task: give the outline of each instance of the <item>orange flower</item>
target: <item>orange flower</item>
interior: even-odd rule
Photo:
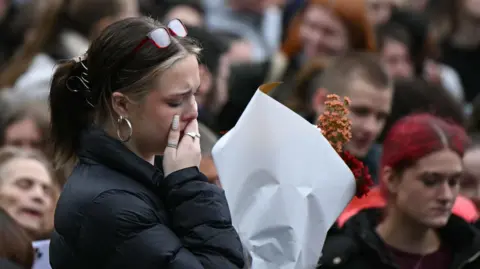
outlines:
[[[330,143],[335,150],[339,153],[343,151],[344,144],[348,142],[351,138],[351,123],[347,116],[349,112],[347,108],[351,101],[345,97],[342,102],[339,96],[334,94],[329,94],[325,103],[325,109],[324,113],[320,116],[317,122],[317,126],[321,129],[322,133]]]
[[[363,163],[348,152],[344,150],[344,146],[351,138],[351,122],[348,118],[350,100],[345,96],[342,101],[339,96],[334,94],[329,94],[325,103],[325,112],[317,119],[317,127],[319,127],[323,135],[342,158],[352,171],[356,179],[356,196],[360,198],[368,193],[369,189],[373,184],[373,182],[367,168]]]

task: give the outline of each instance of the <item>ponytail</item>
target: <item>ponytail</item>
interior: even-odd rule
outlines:
[[[55,166],[60,167],[75,159],[77,151],[80,145],[80,134],[92,124],[92,108],[82,96],[82,92],[89,91],[80,85],[72,89],[68,83],[78,74],[81,74],[84,70],[81,63],[74,60],[68,60],[58,66],[53,76],[50,92],[49,103],[50,103],[51,121],[50,140],[52,147]]]
[[[8,62],[5,68],[0,74],[0,89],[13,87],[19,77],[27,71],[34,57],[39,53],[43,51],[52,38],[56,31],[56,26],[62,13],[63,12],[66,0],[49,0],[48,3],[31,3],[35,5],[39,5],[41,12],[38,21],[33,21],[30,29],[27,29],[27,32],[31,30],[31,35],[26,38],[23,44],[13,55]]]

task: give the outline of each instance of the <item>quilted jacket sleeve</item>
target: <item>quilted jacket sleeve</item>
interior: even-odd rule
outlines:
[[[172,222],[171,227],[174,232],[180,239],[182,245],[194,255],[204,268],[243,268],[244,264],[242,245],[236,231],[232,225],[231,218],[228,206],[223,190],[213,184],[208,183],[207,179],[204,175],[200,173],[196,167],[192,167],[178,171],[169,175],[162,183],[163,197],[165,197],[165,204]]]
[[[211,187],[215,186],[204,181],[200,173],[195,169],[191,170],[187,169],[173,174],[164,180],[171,183],[164,186],[167,209],[170,219],[168,224],[161,221],[152,207],[146,202],[147,198],[125,191],[111,190],[103,193],[95,199],[93,204],[84,211],[87,221],[81,225],[77,249],[86,253],[78,253],[83,257],[106,261],[100,268],[148,269],[152,268],[185,269],[242,268],[243,264],[242,249],[237,235],[231,224],[228,208],[221,190]],[[89,253],[91,249],[103,249],[102,253]]]

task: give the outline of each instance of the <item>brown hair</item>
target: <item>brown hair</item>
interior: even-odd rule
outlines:
[[[34,255],[35,255],[31,240],[25,230],[20,227],[12,217],[7,214],[4,210],[0,208],[0,258],[6,259],[19,265],[23,268],[32,268],[34,261]]]
[[[343,23],[346,27],[349,35],[350,47],[355,50],[373,52],[376,50],[375,35],[373,28],[368,20],[365,0],[308,0],[308,1],[304,8],[297,13],[292,20],[287,30],[285,41],[282,46],[282,50],[288,57],[292,57],[300,52],[302,45],[299,38],[299,28],[300,28],[305,10],[314,5],[319,5],[331,9],[334,13]]]
[[[331,93],[342,95],[349,88],[350,84],[354,78],[360,78],[366,82],[380,89],[391,87],[392,82],[386,70],[380,61],[379,56],[373,53],[361,52],[350,52],[346,54],[338,57],[324,70],[320,79],[320,87],[327,89]]]
[[[81,60],[68,60],[58,66],[53,77],[50,95],[51,119],[51,140],[53,144],[54,160],[57,165],[62,165],[74,159],[80,146],[80,134],[92,125],[103,125],[107,119],[111,119],[111,94],[116,91],[127,94],[132,100],[139,101],[149,92],[153,83],[158,76],[178,61],[190,55],[199,55],[200,48],[190,39],[171,37],[172,43],[166,48],[161,49],[149,42],[137,49],[138,45],[144,40],[149,32],[164,26],[153,19],[143,17],[125,19],[112,24],[105,29],[92,43],[87,51],[86,58]],[[68,78],[77,78],[84,75],[88,76],[88,85],[80,85],[72,91],[67,88]]]
[[[119,13],[121,9],[120,1],[116,0],[44,0],[40,1],[33,1],[28,5],[32,5],[28,11],[30,13],[25,15],[34,17],[31,24],[32,28],[27,31],[30,35],[25,40],[22,46],[16,51],[0,74],[0,89],[12,87],[20,76],[27,71],[34,57],[39,53],[46,50],[50,47],[53,52],[58,49],[57,44],[59,35],[62,29],[71,28],[88,37],[90,33],[92,26],[102,18],[109,16],[113,16]],[[39,11],[39,15],[35,14]]]

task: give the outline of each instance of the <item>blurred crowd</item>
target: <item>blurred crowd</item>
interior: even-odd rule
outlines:
[[[377,185],[366,199],[355,199],[340,217],[338,223],[331,231],[332,235],[363,232],[345,226],[360,212],[381,208],[393,203],[413,219],[428,226],[443,225],[426,222],[428,213],[420,208],[432,199],[445,210],[475,225],[480,207],[480,80],[477,76],[480,71],[480,1],[474,0],[67,0],[0,0],[0,252],[0,268],[7,268],[7,262],[16,264],[22,268],[32,268],[34,261],[33,241],[48,239],[52,230],[56,202],[73,164],[62,167],[53,167],[49,145],[49,114],[48,101],[52,74],[58,62],[85,54],[90,42],[108,25],[128,17],[149,16],[164,22],[177,17],[187,26],[189,36],[197,40],[203,50],[199,60],[201,84],[196,96],[198,105],[203,159],[200,168],[212,183],[220,185],[210,152],[216,141],[236,123],[256,90],[263,83],[279,81],[284,83],[267,93],[312,123],[322,114],[327,95],[332,93],[351,98],[352,139],[346,148],[368,167]],[[437,196],[411,185],[396,185],[385,179],[393,172],[385,168],[410,167],[402,160],[423,160],[434,152],[441,154],[444,148],[451,148],[461,162],[460,176],[439,176],[423,180],[426,188],[446,182],[445,190],[435,189]],[[333,254],[325,250],[325,264],[339,265],[346,254],[336,245]],[[456,161],[445,155],[425,161],[425,167],[449,167]],[[388,244],[390,239],[379,224],[376,231]],[[443,268],[432,265],[420,267],[415,263],[400,268]],[[384,189],[396,194],[394,203]],[[395,253],[402,247],[392,246],[391,252]],[[436,140],[441,145],[430,145]]]

